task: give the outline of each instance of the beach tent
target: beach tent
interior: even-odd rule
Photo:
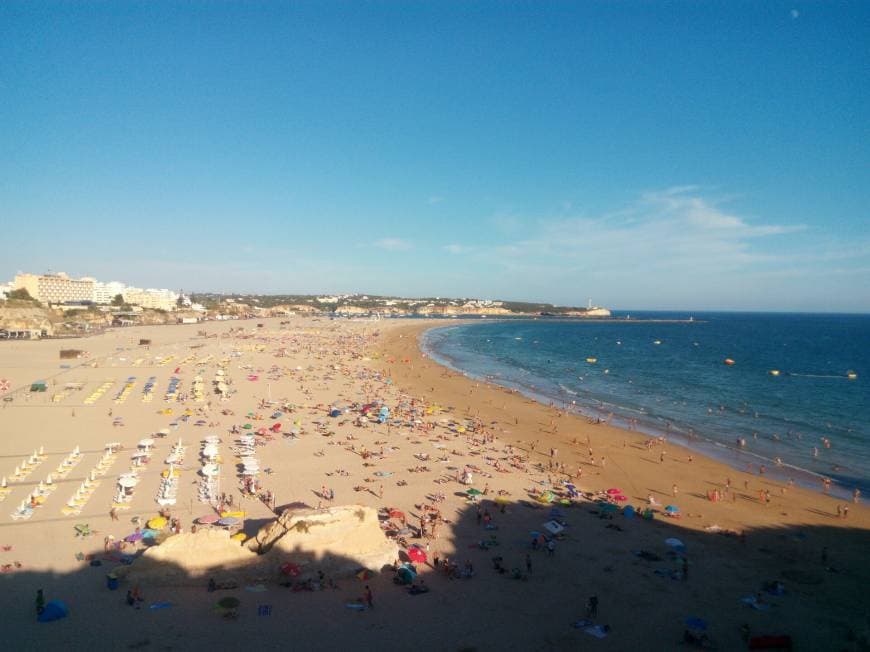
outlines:
[[[64,618],[69,615],[69,610],[66,604],[59,600],[50,600],[45,606],[42,612],[38,615],[37,622],[50,622]]]
[[[412,584],[416,578],[417,574],[411,566],[407,565],[402,565],[397,571],[397,577],[402,584]]]
[[[36,381],[31,384],[30,392],[47,392],[47,387],[45,381]]]

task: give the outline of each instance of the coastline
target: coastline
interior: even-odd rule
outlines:
[[[739,530],[770,526],[772,520],[780,525],[826,523],[836,512],[837,503],[847,502],[845,498],[798,485],[789,487],[786,482],[773,477],[747,473],[707,454],[669,439],[665,446],[655,446],[648,452],[644,443],[650,438],[650,434],[603,423],[591,423],[589,419],[540,402],[520,392],[489,381],[470,377],[439,362],[422,349],[422,338],[426,331],[445,325],[431,322],[406,324],[389,329],[382,337],[381,348],[394,363],[383,361],[381,366],[406,393],[440,404],[452,405],[459,411],[492,423],[500,423],[505,441],[527,449],[532,442],[538,442],[535,455],[541,458],[552,446],[567,454],[572,472],[579,466],[583,468],[583,479],[592,477],[602,485],[636,487],[635,492],[647,496],[642,487],[669,496],[673,485],[694,489],[695,493],[680,492],[680,501],[691,505],[690,513],[704,513],[701,518],[683,523],[687,528],[702,529],[712,518],[718,526]],[[729,478],[741,503],[712,503],[706,499],[706,489],[723,488]],[[853,505],[849,525],[870,528],[870,512],[864,504]],[[760,505],[757,495],[758,490],[768,490],[772,497],[771,505]],[[589,463],[586,440],[594,451],[595,464]],[[469,320],[459,320],[449,325],[477,323]],[[662,448],[666,451],[664,463],[658,463]],[[599,466],[602,452],[605,457],[605,468]],[[754,503],[751,509],[743,509],[747,502]],[[550,429],[550,422],[556,426],[555,432]]]
[[[516,392],[543,405],[551,405],[582,419],[600,419],[624,432],[631,432],[654,438],[664,438],[684,448],[724,464],[736,472],[741,470],[749,464],[766,464],[766,476],[786,485],[791,480],[795,484],[810,491],[819,491],[826,476],[810,469],[789,464],[778,466],[773,458],[754,451],[739,448],[705,436],[691,433],[679,428],[678,424],[669,431],[659,428],[644,419],[635,419],[633,426],[624,414],[603,410],[591,405],[573,405],[563,398],[541,393],[521,384],[494,380],[486,376],[467,371],[454,364],[452,360],[436,352],[427,340],[427,336],[434,331],[462,325],[473,325],[479,323],[475,320],[467,320],[443,326],[439,325],[421,330],[418,337],[419,347],[423,354],[440,365],[466,378]],[[854,486],[831,480],[829,494],[845,501],[850,500]],[[867,493],[866,484],[862,484],[862,492]],[[610,407],[620,408],[614,404]]]
[[[864,552],[870,544],[870,519],[865,505],[852,505],[848,518],[837,518],[837,500],[797,488],[781,496],[771,480],[732,472],[728,467],[669,443],[665,462],[643,445],[645,436],[566,415],[515,392],[464,377],[425,357],[417,346],[420,332],[444,321],[331,321],[297,318],[284,325],[275,318],[261,328],[237,329],[238,324],[210,324],[208,338],[199,337],[195,326],[143,327],[97,336],[86,344],[90,357],[59,372],[59,342],[19,342],[4,350],[0,373],[19,386],[40,377],[48,380],[50,392],[17,397],[3,409],[5,474],[42,444],[48,459],[28,477],[14,481],[0,517],[3,564],[22,563],[2,576],[12,647],[23,648],[35,640],[52,649],[73,638],[92,649],[141,645],[209,650],[235,643],[269,649],[285,646],[288,617],[294,624],[294,640],[303,646],[340,650],[363,641],[384,650],[427,649],[529,650],[586,649],[589,633],[574,627],[590,594],[602,598],[598,622],[613,630],[594,646],[601,650],[644,649],[653,634],[665,649],[677,649],[688,615],[708,619],[710,636],[720,649],[741,649],[741,627],[746,622],[755,634],[789,633],[801,649],[861,649],[850,642],[867,636],[865,587],[870,580]],[[436,537],[408,539],[436,557],[474,566],[474,578],[449,578],[425,562],[418,567],[432,595],[412,598],[385,570],[370,577],[378,609],[348,610],[364,586],[356,576],[340,580],[338,590],[296,592],[269,580],[256,595],[238,588],[242,607],[237,624],[222,624],[214,615],[215,595],[200,586],[141,586],[149,603],[173,606],[155,613],[126,606],[122,593],[108,593],[103,575],[117,562],[103,556],[102,536],[127,537],[135,527],[130,518],[156,515],[156,497],[167,454],[180,437],[189,448],[174,512],[186,529],[209,509],[198,500],[199,450],[207,434],[218,434],[227,461],[221,468],[221,486],[244,504],[248,537],[275,516],[263,502],[241,497],[232,426],[272,424],[266,398],[291,404],[292,415],[281,420],[297,434],[270,438],[256,451],[265,469],[262,486],[278,495],[278,504],[317,504],[324,484],[336,492],[338,503],[401,510],[413,525],[428,504],[437,505],[446,521]],[[553,552],[531,546],[529,532],[541,530],[554,508],[536,499],[545,487],[563,491],[564,474],[546,468],[551,446],[570,473],[583,469],[575,484],[584,495],[563,506],[566,531]],[[115,522],[109,512],[118,477],[125,472],[142,437],[168,427],[172,436],[156,440],[154,460],[142,471],[134,500]],[[69,476],[55,478],[57,489],[29,520],[13,520],[15,507],[75,446],[80,446],[85,459]],[[196,375],[211,379],[220,365],[236,391],[226,402],[166,401],[164,394],[175,376],[186,393]],[[79,515],[64,516],[61,509],[111,440],[124,447]],[[597,498],[610,487],[622,487],[629,505],[642,506],[653,495],[659,510],[652,519],[603,514]],[[39,588],[70,603],[71,616],[58,626],[37,624],[29,598]],[[328,408],[340,399],[359,406],[382,400],[395,416],[391,424],[329,416]],[[787,594],[769,598],[773,611],[756,611],[741,601],[772,580],[784,581]],[[673,536],[684,542],[692,577],[679,576],[667,540]],[[475,466],[474,488],[490,492],[472,502],[457,475],[464,466]],[[711,503],[704,494],[722,485],[731,476],[734,500]],[[108,380],[114,384],[97,403],[88,403],[84,397]],[[67,380],[86,385],[55,403]],[[83,540],[73,530],[83,522],[100,534]],[[214,426],[175,420],[188,410]],[[665,518],[661,510],[670,503],[680,506],[681,518]],[[156,377],[157,395],[146,401],[144,383]],[[477,506],[490,512],[495,528],[484,528]],[[275,617],[263,619],[258,606],[273,605]],[[499,574],[491,565],[497,556],[511,573]],[[769,488],[772,502],[761,504],[757,491]],[[469,433],[465,416],[477,416],[480,425]],[[77,553],[104,559],[98,569]],[[137,345],[139,337],[154,337],[149,350]],[[587,435],[596,457],[593,464],[587,455]],[[383,452],[365,459],[359,448]],[[124,400],[130,376],[138,383]],[[397,616],[415,625],[396,628]]]

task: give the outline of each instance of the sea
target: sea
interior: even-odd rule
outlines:
[[[715,313],[615,312],[612,320],[538,319],[480,320],[470,324],[453,324],[428,330],[422,340],[423,351],[437,361],[468,376],[500,384],[547,404],[551,403],[593,419],[610,419],[613,424],[677,442],[744,471],[761,472],[761,466],[769,477],[819,489],[824,478],[832,480],[832,493],[847,496],[857,487],[866,498],[870,492],[870,315],[751,313]]]

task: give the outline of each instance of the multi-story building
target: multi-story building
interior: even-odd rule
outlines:
[[[111,304],[115,296],[119,294],[123,295],[127,285],[120,282],[114,281],[109,283],[95,282],[94,287],[94,296],[93,301],[98,304]]]
[[[143,308],[160,309],[170,311],[176,309],[179,295],[171,290],[165,289],[150,289],[126,288],[123,293],[125,302],[133,305],[137,305]]]
[[[33,274],[17,274],[14,280],[15,289],[23,288],[27,290],[31,297],[43,303],[62,303],[70,301],[93,301],[94,280],[89,278],[77,279],[70,278],[67,274],[61,272],[54,274],[37,275]]]

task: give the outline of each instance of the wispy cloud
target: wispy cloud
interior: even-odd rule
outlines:
[[[429,197],[427,201],[431,205],[442,203],[445,199],[443,196],[438,195],[434,195]]]
[[[373,242],[374,246],[389,251],[406,251],[412,249],[413,245],[408,241],[403,239],[392,237],[386,237]]]

